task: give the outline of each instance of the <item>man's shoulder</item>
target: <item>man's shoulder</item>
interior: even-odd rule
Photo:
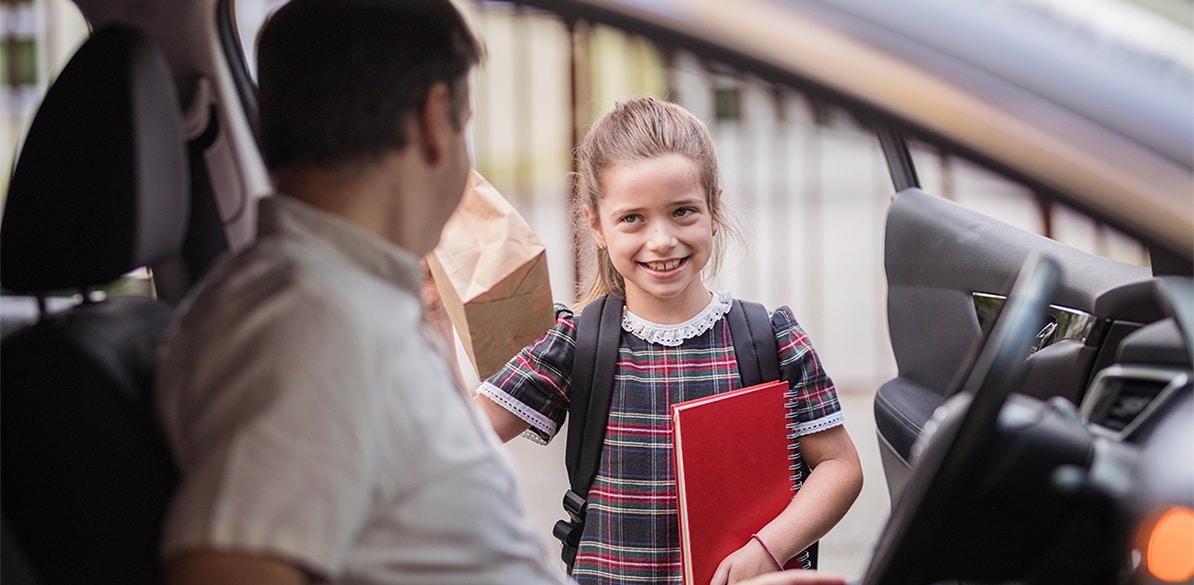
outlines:
[[[264,238],[253,243],[217,264],[191,292],[177,310],[169,339],[185,338],[188,343],[208,343],[212,336],[219,338],[239,329],[250,319],[260,325],[269,314],[287,314],[288,318],[302,319],[323,304],[335,304],[335,292],[330,284],[335,278],[319,278],[319,267],[321,263],[299,244],[275,238]],[[286,306],[309,309],[305,311],[286,310]]]
[[[220,296],[252,294],[253,290],[278,291],[296,289],[314,294],[322,290],[334,292],[342,288],[337,285],[338,281],[351,277],[355,270],[318,243],[297,237],[272,235],[262,237],[219,264],[200,285],[195,292],[197,296],[212,295]]]
[[[226,299],[243,299],[256,297],[255,291],[275,291],[292,287],[304,278],[304,272],[309,270],[303,254],[299,254],[293,243],[281,241],[277,238],[265,238],[256,241],[217,264],[192,292],[186,303],[180,308],[185,314],[203,306],[205,310],[232,307],[222,301]]]
[[[333,355],[322,350],[341,346],[360,337],[354,333],[363,326],[362,312],[353,305],[351,284],[318,269],[323,263],[295,242],[263,237],[217,265],[179,307],[160,349],[158,382],[163,404],[212,391],[225,392],[229,382],[260,375],[273,380],[288,371],[320,366],[314,358]]]

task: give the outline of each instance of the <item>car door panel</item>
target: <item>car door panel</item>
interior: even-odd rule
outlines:
[[[951,391],[957,374],[983,330],[975,295],[997,297],[1005,293],[1024,262],[1033,253],[1044,253],[1058,261],[1062,270],[1060,290],[1054,306],[1057,313],[1088,314],[1094,324],[1083,336],[1060,335],[1051,343],[1045,338],[1040,349],[1029,358],[1026,379],[1020,391],[1041,398],[1060,396],[1078,402],[1099,356],[1099,340],[1109,332],[1111,323],[1126,319],[1146,322],[1159,317],[1161,313],[1138,309],[1140,296],[1148,293],[1152,273],[1147,269],[1096,256],[1004,223],[917,189],[906,189],[895,196],[888,210],[885,238],[885,267],[888,285],[888,319],[890,339],[899,375],[879,388],[874,405],[881,450],[893,500],[899,493],[913,446],[935,409]]]

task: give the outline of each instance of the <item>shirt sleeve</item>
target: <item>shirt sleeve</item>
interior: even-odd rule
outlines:
[[[478,391],[531,425],[525,437],[541,444],[547,444],[557,433],[567,415],[573,362],[576,346],[575,320],[572,311],[562,304],[555,304],[556,320],[552,327],[538,339],[521,350],[498,371],[482,384]]]
[[[789,381],[794,397],[793,421],[796,436],[804,436],[844,424],[844,418],[834,384],[823,368],[820,360],[809,338],[797,321],[789,307],[780,305],[771,316],[776,339],[781,379]]]

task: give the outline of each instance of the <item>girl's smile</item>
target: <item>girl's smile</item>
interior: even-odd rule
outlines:
[[[674,270],[682,264],[687,261],[687,258],[683,258],[679,259],[675,259],[662,261],[640,262],[640,264],[653,271],[661,273],[669,272]]]

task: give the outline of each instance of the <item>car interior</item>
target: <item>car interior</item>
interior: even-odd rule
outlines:
[[[1114,362],[1117,347],[1126,335],[1165,316],[1162,300],[1157,298],[1156,285],[1149,269],[1096,256],[1009,226],[917,189],[908,189],[895,196],[887,217],[885,264],[888,281],[888,317],[893,350],[899,367],[899,376],[885,383],[876,394],[875,413],[888,482],[893,494],[899,494],[910,464],[912,447],[934,412],[953,388],[953,375],[976,340],[1002,304],[1010,283],[1031,253],[1046,254],[1060,264],[1062,277],[1048,316],[1043,317],[1019,392],[1043,400],[1057,395],[1079,405],[1094,374]]]
[[[999,223],[912,188],[895,196],[888,218],[886,265],[889,287],[889,324],[900,375],[880,386],[874,405],[880,450],[893,500],[893,512],[863,583],[931,583],[950,576],[988,583],[1030,578],[1030,582],[1098,582],[1112,574],[1131,545],[1104,512],[1124,497],[1137,468],[1134,449],[1175,449],[1153,432],[1189,398],[1191,367],[1187,320],[1181,313],[1189,299],[1169,293],[1170,280],[1147,269],[1097,257]],[[944,530],[950,524],[985,527],[980,531]]]
[[[139,267],[180,261],[192,207],[188,157],[173,79],[160,50],[143,34],[127,26],[112,25],[96,30],[80,48],[46,96],[31,127],[8,194],[2,227],[3,287],[39,300],[38,320],[6,335],[3,340],[3,458],[6,477],[22,479],[5,483],[3,493],[5,582],[32,582],[23,555],[42,583],[153,582],[160,579],[157,547],[165,509],[178,473],[151,413],[152,383],[158,342],[173,315],[174,303],[162,297],[107,296],[97,288]],[[44,298],[63,288],[81,293],[84,302],[50,314]],[[60,562],[61,551],[72,551],[75,562]]]
[[[887,212],[884,250],[889,334],[898,374],[877,389],[873,413],[892,512],[860,582],[866,585],[933,583],[954,579],[978,583],[1146,583],[1135,578],[1133,518],[1146,514],[1152,501],[1189,499],[1188,463],[1174,472],[1165,462],[1190,450],[1194,368],[1194,266],[1186,253],[1155,249],[1151,268],[1102,257],[1014,227],[922,189],[903,143],[905,167],[893,163],[894,194]],[[218,84],[188,70],[142,28],[122,23],[126,16],[92,6],[92,31],[48,90],[22,144],[4,205],[0,237],[0,285],[15,297],[4,299],[1,376],[3,420],[0,456],[4,463],[0,581],[11,584],[161,583],[158,537],[177,472],[151,413],[157,345],[180,301],[219,256],[251,239],[249,193],[266,183],[257,168],[235,168],[253,119],[253,96],[239,47],[227,47],[243,65]],[[104,286],[144,266],[153,273],[149,296],[106,295]],[[82,297],[77,305],[58,298],[64,290]]]

